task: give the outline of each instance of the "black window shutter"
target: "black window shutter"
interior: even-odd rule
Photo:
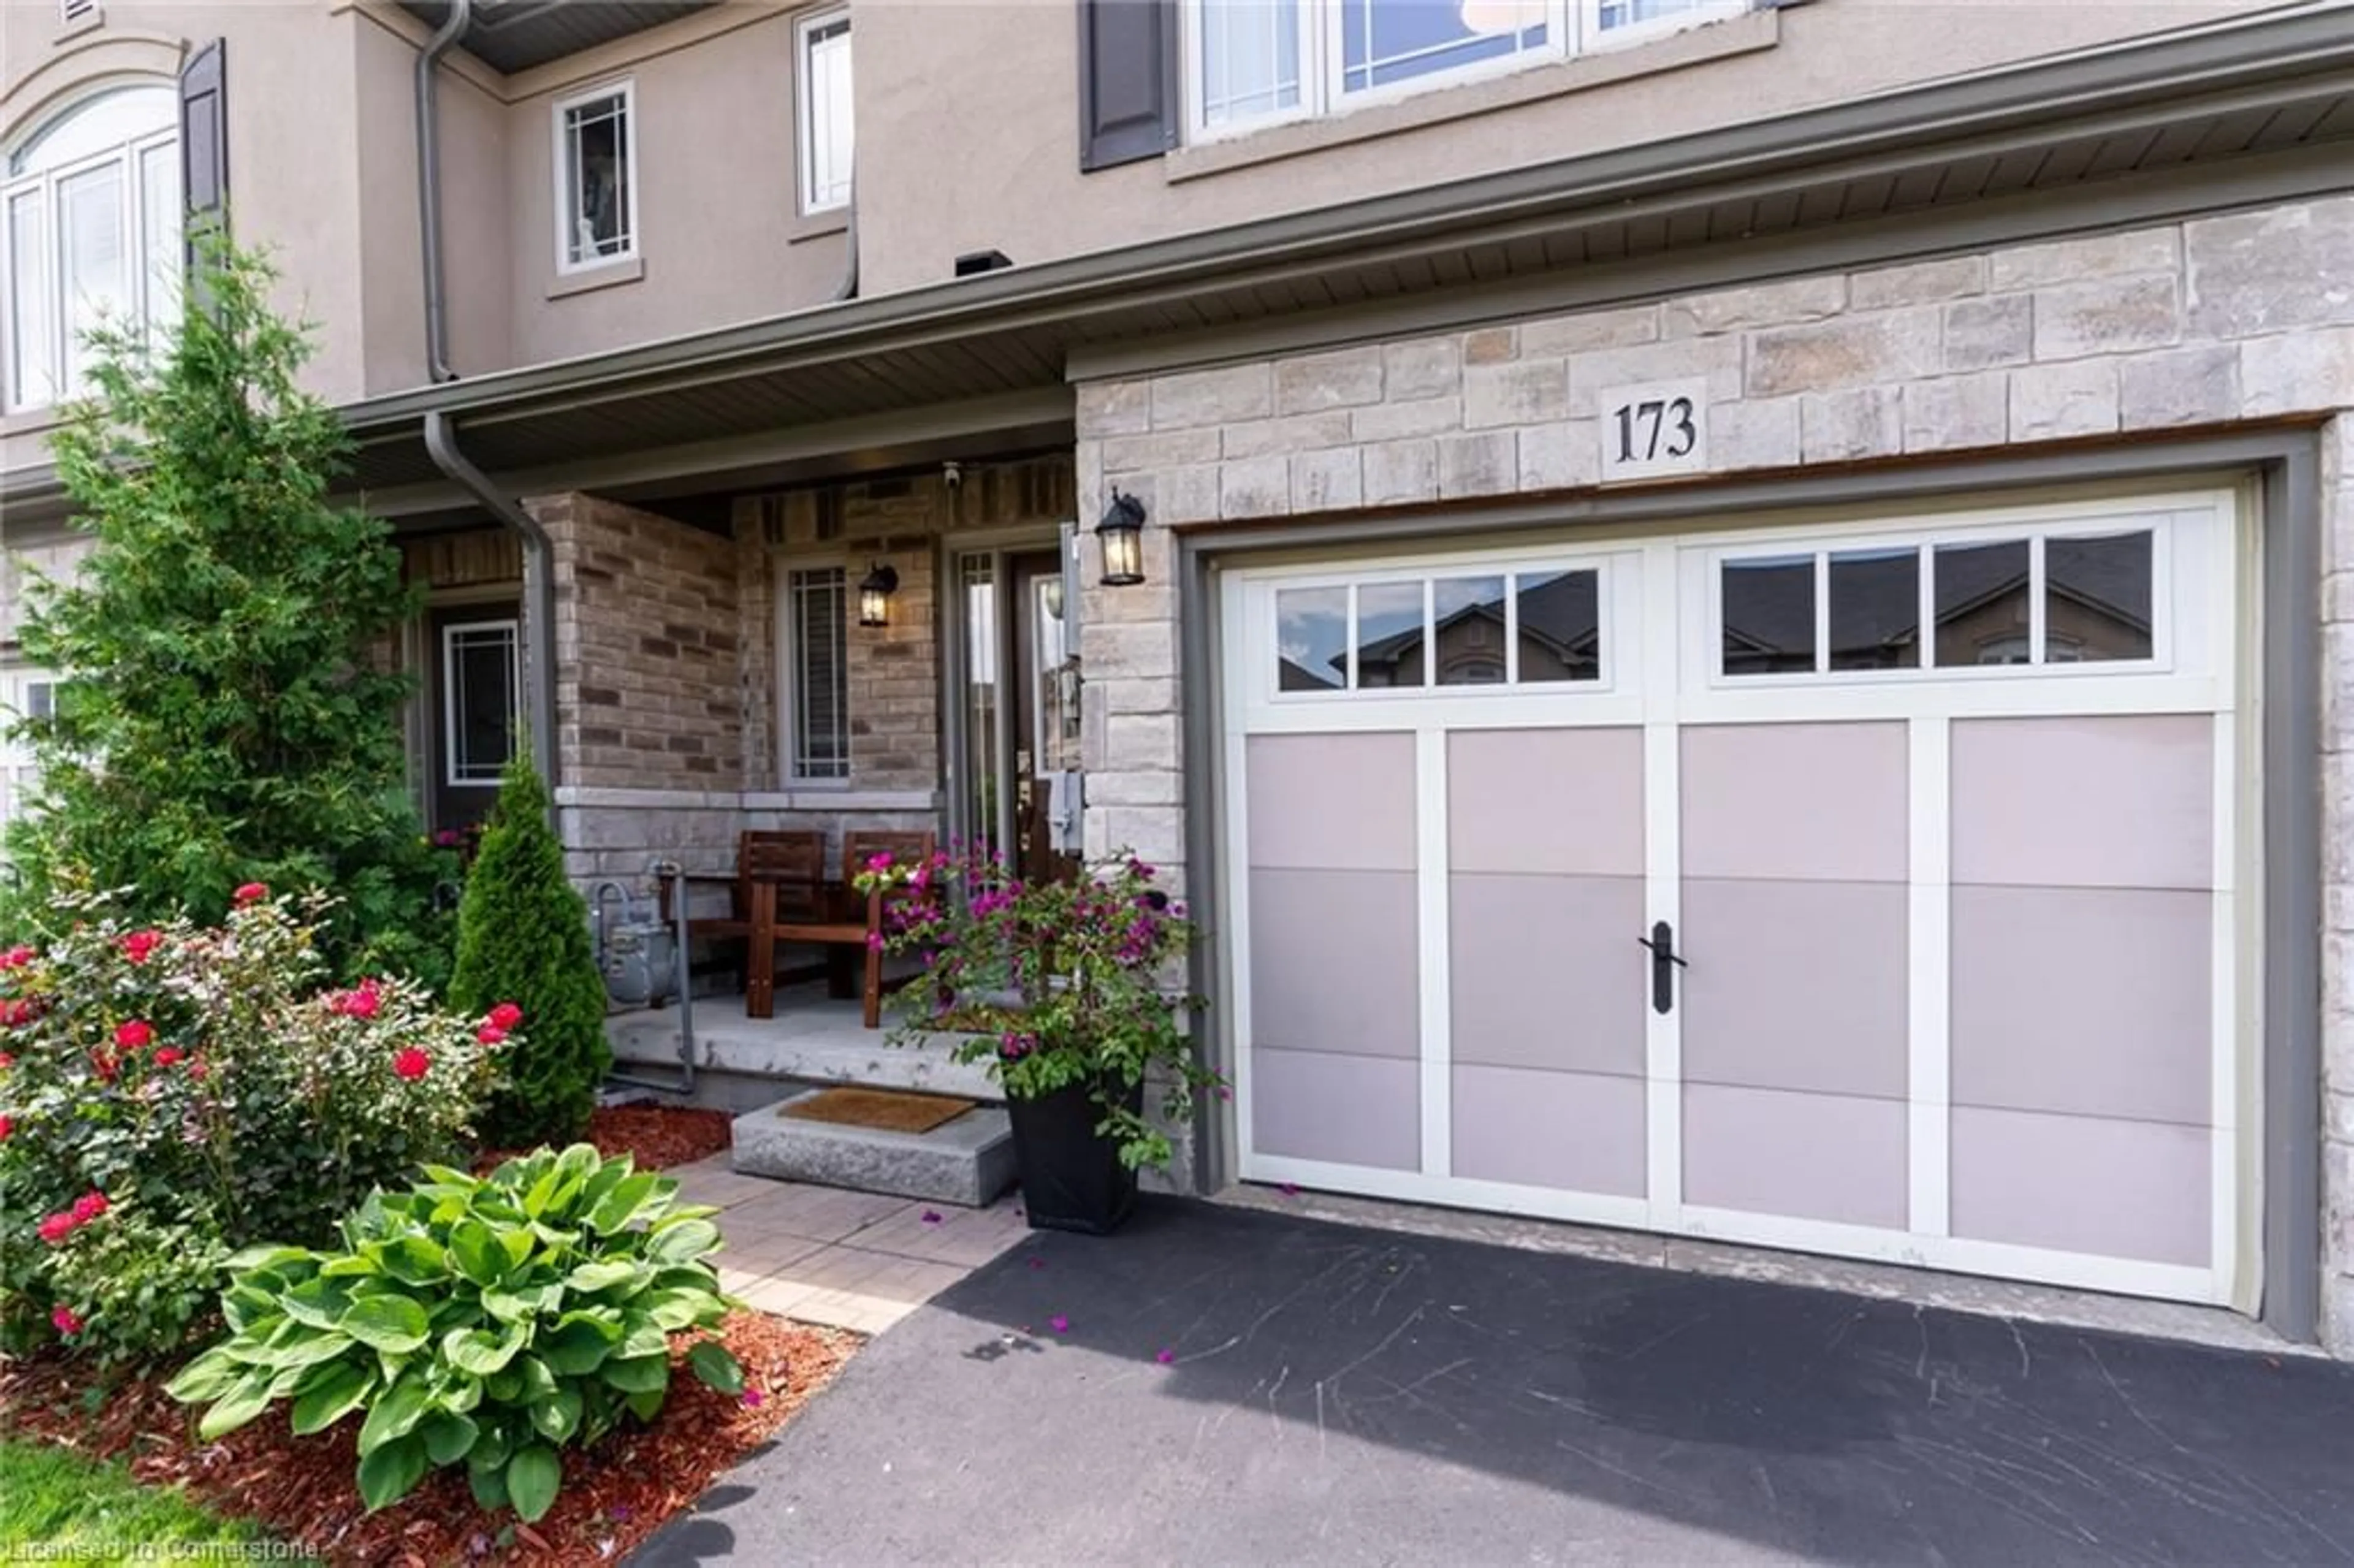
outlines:
[[[226,224],[228,179],[225,93],[225,40],[215,39],[193,54],[180,75],[180,141],[190,261],[195,262],[200,233]]]
[[[1178,0],[1078,0],[1079,48],[1080,167],[1091,171],[1157,156],[1177,144],[1180,104]]]

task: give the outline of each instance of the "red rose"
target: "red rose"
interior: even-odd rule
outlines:
[[[150,928],[127,934],[120,939],[120,946],[126,958],[133,964],[143,964],[152,954],[164,941],[162,934]]]
[[[13,1132],[13,1119],[5,1115],[0,1115],[0,1141],[5,1141]]]
[[[154,1064],[160,1067],[168,1067],[175,1065],[184,1059],[185,1054],[179,1047],[166,1046],[156,1051],[154,1057]]]
[[[76,1223],[70,1212],[59,1212],[45,1218],[37,1228],[41,1240],[54,1246],[65,1240],[76,1227]]]
[[[54,1308],[51,1317],[52,1325],[62,1337],[71,1337],[80,1332],[84,1326],[83,1321],[69,1308],[60,1304]]]
[[[109,1083],[116,1081],[119,1072],[119,1063],[111,1054],[101,1051],[91,1054],[91,1059],[94,1070],[102,1080]]]
[[[77,1225],[88,1223],[108,1212],[109,1204],[103,1192],[94,1190],[75,1200],[70,1212],[73,1222]]]
[[[37,1016],[37,1010],[31,999],[22,999],[0,1004],[0,1025],[17,1027],[29,1023]]]
[[[368,1019],[376,1016],[380,1009],[381,997],[372,982],[364,982],[361,986],[336,998],[332,1005],[333,1011],[344,1015],[360,1019]]]
[[[518,1005],[511,1001],[503,1001],[493,1008],[487,1016],[487,1022],[493,1026],[504,1031],[511,1031],[523,1022],[525,1014]]]
[[[425,1076],[430,1067],[430,1058],[423,1050],[410,1046],[395,1053],[392,1063],[394,1074],[402,1079],[415,1081]]]
[[[236,889],[233,895],[234,903],[241,907],[266,900],[270,895],[266,885],[257,881],[246,883]]]
[[[0,953],[0,969],[12,969],[23,967],[32,962],[37,954],[30,946],[20,944]]]
[[[152,1044],[154,1037],[153,1026],[144,1020],[133,1019],[122,1023],[115,1032],[114,1040],[117,1046],[125,1051],[137,1051]]]
[[[11,1068],[15,1065],[15,1059],[13,1055],[4,1052],[0,1052],[0,1071],[5,1071]]]
[[[493,1046],[503,1044],[507,1037],[506,1031],[492,1023],[486,1022],[478,1029],[476,1036],[478,1043],[486,1046]]]

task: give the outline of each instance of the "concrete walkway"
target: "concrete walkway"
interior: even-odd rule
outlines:
[[[647,1542],[642,1564],[1040,1564],[1935,1563],[2319,1563],[2354,1561],[2354,1370],[2315,1359],[2238,1353],[1795,1287],[1172,1202],[1155,1202],[1115,1238],[1034,1234],[875,1340],[779,1438]]]
[[[682,1201],[721,1207],[717,1220],[726,1245],[718,1258],[721,1288],[765,1312],[871,1334],[884,1330],[1028,1234],[1015,1197],[976,1210],[736,1174],[724,1153],[666,1172],[680,1181]]]

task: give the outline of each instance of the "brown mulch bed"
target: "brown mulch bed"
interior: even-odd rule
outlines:
[[[727,1397],[704,1386],[684,1367],[684,1350],[698,1335],[674,1338],[671,1394],[661,1417],[648,1428],[627,1422],[591,1450],[564,1453],[564,1485],[553,1510],[535,1526],[520,1525],[508,1510],[486,1516],[474,1505],[461,1467],[434,1471],[404,1500],[374,1515],[364,1512],[355,1481],[356,1414],[316,1437],[294,1438],[282,1404],[216,1444],[194,1440],[195,1412],[163,1394],[160,1379],[126,1380],[92,1403],[87,1368],[52,1353],[0,1365],[0,1432],[60,1445],[98,1458],[122,1458],[143,1484],[185,1484],[191,1495],[222,1513],[255,1520],[276,1537],[337,1563],[437,1568],[442,1564],[569,1565],[620,1560],[668,1517],[686,1508],[720,1473],[771,1437],[828,1382],[863,1340],[857,1335],[737,1311],[717,1331],[746,1368],[748,1398]]]
[[[721,1111],[654,1104],[642,1104],[598,1108],[593,1114],[586,1138],[606,1158],[630,1152],[640,1170],[664,1169],[695,1161],[730,1149],[732,1118]],[[474,1163],[477,1172],[485,1171],[504,1159],[529,1152],[527,1149],[482,1150]]]

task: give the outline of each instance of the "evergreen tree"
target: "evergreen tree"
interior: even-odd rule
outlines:
[[[524,1017],[504,1064],[508,1082],[495,1096],[482,1119],[482,1134],[493,1146],[513,1147],[575,1139],[584,1130],[611,1056],[605,1031],[607,993],[591,947],[585,901],[565,874],[562,848],[548,821],[549,798],[526,756],[510,761],[460,906],[456,969],[451,989],[451,1001],[459,1011],[483,1014],[504,1001],[518,1005]]]
[[[325,889],[342,899],[323,938],[339,969],[397,968],[435,983],[447,976],[447,920],[433,914],[434,878],[442,863],[425,847],[407,787],[398,715],[411,682],[390,666],[398,630],[418,607],[385,523],[326,501],[349,444],[334,411],[295,384],[312,349],[305,331],[275,316],[267,302],[271,270],[209,236],[184,326],[159,346],[124,331],[93,334],[92,396],[72,408],[51,444],[60,479],[92,546],[70,579],[31,584],[21,640],[27,658],[62,676],[51,720],[22,725],[40,769],[31,811],[9,830],[18,924],[36,925],[54,888],[83,879],[129,890],[133,914],[218,918],[239,885],[259,880],[280,891]]]

